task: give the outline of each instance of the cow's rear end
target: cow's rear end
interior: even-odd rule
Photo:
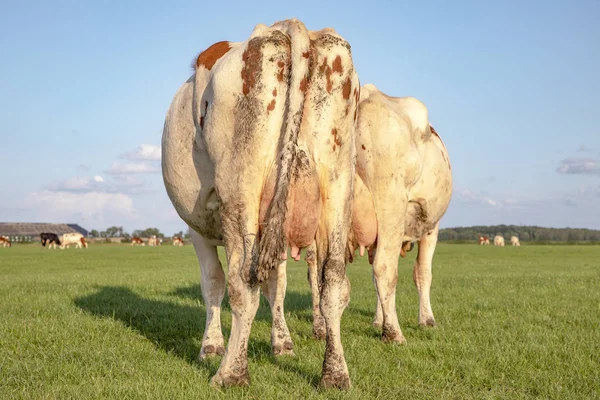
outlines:
[[[345,246],[350,218],[355,153],[353,132],[358,96],[358,79],[352,63],[349,44],[331,29],[310,33],[299,20],[286,20],[269,27],[258,25],[246,42],[229,45],[209,71],[198,67],[195,78],[209,83],[194,93],[194,111],[197,133],[195,141],[206,148],[214,167],[214,188],[218,198],[223,234],[228,260],[228,286],[232,317],[232,332],[225,356],[212,382],[227,385],[248,383],[247,348],[250,327],[258,306],[258,283],[267,280],[270,272],[285,262],[287,247],[291,245],[294,258],[316,238],[323,279],[322,301],[327,327],[327,345],[322,380],[324,386],[348,387],[350,382],[341,344],[339,324],[342,312],[349,299],[349,284],[345,275]]]

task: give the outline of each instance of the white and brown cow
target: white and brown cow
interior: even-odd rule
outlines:
[[[145,246],[145,242],[139,237],[136,236],[132,237],[130,244],[132,246],[136,245]]]
[[[485,236],[479,236],[479,242],[478,240],[479,245],[490,245],[490,242],[489,237]]]
[[[162,143],[162,171],[167,192],[180,217],[191,227],[192,241],[200,263],[202,293],[207,311],[206,323],[200,357],[224,353],[224,343],[220,322],[220,308],[225,290],[225,278],[215,247],[225,245],[228,261],[228,290],[232,314],[231,337],[219,368],[212,381],[219,385],[248,384],[247,348],[251,325],[259,303],[259,282],[270,303],[273,316],[271,340],[274,354],[292,353],[292,342],[284,317],[283,300],[286,284],[286,251],[289,245],[295,257],[316,238],[319,268],[322,272],[321,306],[327,327],[327,341],[321,384],[326,387],[348,387],[350,382],[341,342],[340,329],[341,315],[349,300],[349,283],[345,273],[345,248],[349,229],[355,158],[354,129],[358,96],[358,78],[353,66],[349,44],[332,29],[308,31],[301,21],[291,19],[270,26],[257,25],[248,39],[242,42],[218,42],[202,52],[194,62],[195,74],[177,91],[166,117]]]
[[[152,235],[148,240],[148,246],[158,246],[158,239],[156,235]]]
[[[514,246],[520,246],[520,242],[518,237],[516,236],[511,236],[510,240],[513,247]]]
[[[184,242],[182,238],[178,236],[174,236],[172,240],[172,245],[175,246],[184,246]]]
[[[75,245],[76,248],[88,248],[88,244],[84,236],[80,233],[64,233],[60,239],[61,243],[60,248],[63,249],[68,248],[72,245]]]
[[[414,267],[413,278],[419,294],[419,324],[425,326],[436,326],[430,302],[430,295],[432,260],[436,246],[440,220],[447,210],[452,194],[452,172],[447,151],[440,137],[429,124],[427,108],[418,100],[410,97],[398,98],[388,96],[369,83],[361,88],[356,145],[358,154],[352,218],[352,227],[348,243],[348,255],[351,262],[357,248],[361,256],[368,250],[369,261],[373,266],[373,277],[378,296],[374,325],[382,328],[384,340],[401,343],[405,341],[397,318],[395,298],[399,256],[405,257],[415,241],[419,242],[417,258]],[[313,293],[313,333],[318,337],[325,334],[318,299],[317,270],[312,253],[307,250],[307,262],[309,266],[309,279]]]
[[[0,246],[3,247],[11,247],[12,245],[11,241],[10,241],[9,237],[5,236],[0,236]]]
[[[505,246],[505,241],[504,237],[500,235],[496,235],[494,238],[494,246],[498,246],[503,247]]]

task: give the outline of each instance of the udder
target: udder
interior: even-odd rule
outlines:
[[[300,260],[300,250],[310,245],[314,240],[321,212],[321,195],[317,175],[309,166],[305,159],[300,158],[296,168],[293,172],[288,195],[286,220],[284,231],[292,256],[296,261]],[[259,213],[259,233],[266,225],[266,215],[274,194],[275,180],[275,175],[273,171],[268,178],[263,189]],[[281,258],[285,259],[288,254],[283,254]]]
[[[364,249],[371,246],[376,243],[378,229],[377,228],[377,218],[372,197],[369,191],[358,175],[355,184],[351,227],[352,233],[352,249],[359,248],[361,256],[364,255]]]

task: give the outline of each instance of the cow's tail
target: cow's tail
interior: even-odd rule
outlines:
[[[286,106],[286,112],[283,122],[283,134],[278,145],[277,172],[274,195],[266,215],[266,225],[262,231],[259,250],[258,263],[254,263],[256,270],[250,275],[253,283],[265,281],[268,277],[270,270],[276,268],[287,255],[287,241],[284,230],[287,214],[287,203],[292,171],[295,160],[298,137],[303,114],[305,99],[305,92],[309,78],[310,46],[309,32],[302,22],[294,19],[280,23],[276,23],[272,27],[289,35],[291,44],[291,74],[287,93]]]
[[[88,245],[84,237],[81,237],[80,240],[81,244],[83,248],[87,248],[88,246]]]

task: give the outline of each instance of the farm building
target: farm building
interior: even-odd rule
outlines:
[[[34,223],[6,223],[0,222],[0,236],[7,236],[13,242],[25,242],[38,241],[42,232],[50,232],[59,235],[66,233],[80,233],[86,237],[89,235],[88,231],[76,224]]]

